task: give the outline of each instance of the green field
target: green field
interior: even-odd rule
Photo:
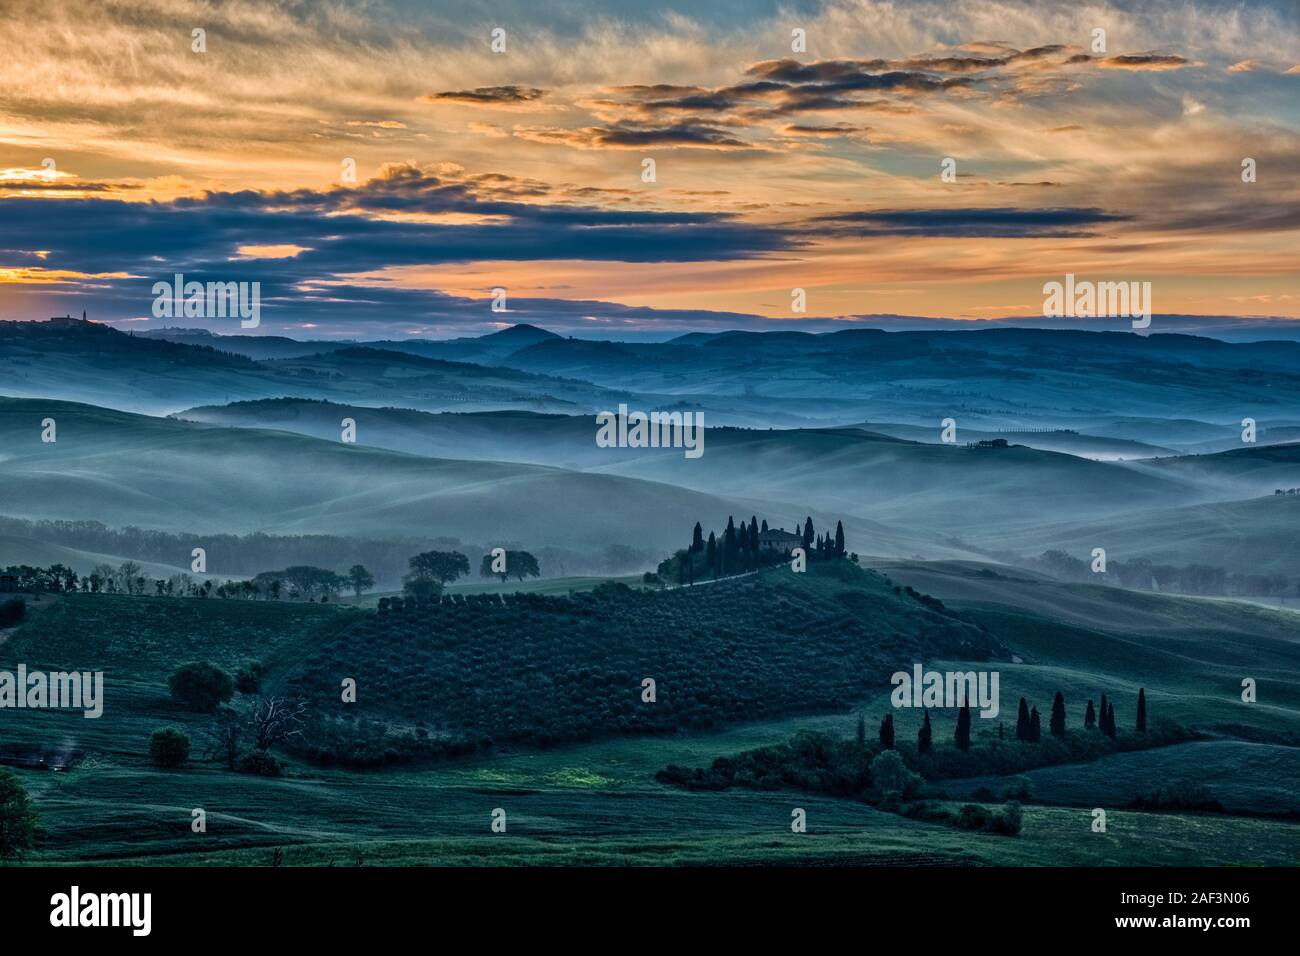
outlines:
[[[849,737],[862,711],[873,734],[880,715],[890,711],[886,672],[851,707],[831,713],[786,715],[669,734],[612,737],[541,749],[524,746],[367,771],[322,767],[282,752],[288,772],[278,780],[236,773],[197,758],[184,770],[157,770],[146,759],[148,734],[159,725],[181,726],[199,740],[206,719],[183,710],[166,695],[165,676],[180,661],[206,658],[231,669],[252,656],[285,674],[315,649],[346,636],[366,612],[318,605],[77,595],[42,605],[0,648],[0,666],[104,668],[109,689],[104,717],[93,721],[65,712],[0,710],[0,744],[55,744],[86,751],[85,761],[65,772],[18,770],[42,816],[45,834],[30,863],[271,865],[273,848],[283,848],[285,865],[781,863],[785,864],[1028,865],[1295,864],[1300,857],[1300,823],[1238,814],[1298,812],[1296,749],[1279,742],[1300,731],[1300,647],[1291,614],[1225,603],[1206,612],[1208,602],[1044,582],[1035,586],[974,576],[971,566],[910,564],[881,570],[943,599],[950,609],[988,627],[1023,663],[1000,664],[1002,721],[1014,725],[1014,701],[1025,694],[1046,713],[1052,692],[1063,690],[1073,727],[1086,699],[1104,691],[1115,698],[1120,724],[1131,725],[1136,689],[1145,686],[1152,720],[1173,719],[1213,739],[1030,772],[1036,801],[1025,808],[1023,832],[1015,837],[975,834],[884,813],[857,801],[790,791],[694,792],[657,783],[654,774],[667,765],[706,766],[716,758],[784,740],[805,728]],[[1132,798],[1184,778],[1203,784],[1233,813],[1169,813],[1124,810]],[[1234,686],[1237,658],[1249,661],[1261,689],[1258,704],[1241,704]],[[958,800],[1004,780],[939,780],[934,792]],[[900,741],[913,739],[920,713],[893,710]],[[934,713],[935,746],[949,745],[952,711]],[[494,807],[507,811],[508,832],[493,834],[488,827]],[[995,665],[925,659],[931,669],[984,668]],[[1108,809],[1107,833],[1091,833],[1091,808]],[[808,833],[790,833],[790,811],[807,810]],[[974,720],[977,741],[997,734],[998,720]],[[193,808],[208,812],[207,833],[190,832]],[[978,601],[957,592],[979,587]]]

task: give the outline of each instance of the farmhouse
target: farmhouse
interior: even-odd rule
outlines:
[[[780,553],[784,553],[802,545],[804,539],[798,534],[788,532],[783,529],[776,529],[762,532],[758,535],[759,549],[763,551],[774,551]]]

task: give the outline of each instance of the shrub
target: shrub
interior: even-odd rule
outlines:
[[[994,816],[990,825],[991,832],[1009,836],[1017,835],[1021,832],[1023,815],[1020,803],[1016,801],[1010,801],[1005,806],[1001,815]]]
[[[14,773],[6,768],[0,767],[0,860],[15,859],[33,847],[38,833],[38,817],[20,780]]]
[[[960,828],[968,830],[981,830],[986,828],[990,819],[990,814],[986,807],[975,804],[966,804],[960,807],[954,822]]]
[[[878,754],[870,763],[870,775],[876,789],[880,794],[895,793],[905,799],[910,798],[918,792],[923,782],[921,776],[907,768],[898,752],[893,750],[885,750]]]
[[[1004,799],[1025,802],[1031,800],[1033,795],[1033,784],[1031,779],[1025,776],[1016,776],[1009,781],[1003,795]]]
[[[282,775],[282,766],[272,755],[264,751],[253,751],[242,758],[238,765],[241,772],[270,777],[278,777]]]
[[[9,627],[17,625],[25,619],[27,607],[25,600],[18,598],[12,598],[0,603],[0,627]]]
[[[235,679],[235,687],[240,693],[253,694],[260,691],[265,668],[260,662],[250,661],[237,672]]]
[[[183,665],[174,672],[169,681],[170,692],[175,699],[193,710],[208,713],[214,711],[218,705],[229,700],[233,694],[234,684],[231,678],[226,672],[207,662],[194,662]]]
[[[151,761],[159,767],[170,768],[178,767],[186,761],[190,752],[191,742],[187,734],[174,728],[169,727],[155,730],[150,739],[149,750]]]

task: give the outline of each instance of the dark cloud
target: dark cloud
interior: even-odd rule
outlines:
[[[1097,65],[1104,68],[1120,69],[1138,71],[1160,71],[1181,69],[1190,62],[1180,55],[1161,55],[1149,53],[1119,55],[1097,60]]]
[[[513,132],[515,136],[532,142],[566,145],[587,149],[610,148],[615,149],[672,148],[696,148],[730,150],[754,150],[762,147],[744,141],[727,131],[700,122],[682,122],[669,125],[653,125],[628,122],[600,127],[567,128],[557,127],[516,127]]]
[[[1083,237],[1095,234],[1089,227],[1126,220],[1131,217],[1109,213],[1095,208],[1062,208],[1022,209],[1001,207],[916,210],[881,210],[839,214],[816,219],[814,229],[837,235],[870,236],[882,235],[981,238],[1030,238]]]
[[[561,203],[531,204],[495,197],[502,177],[469,177],[457,180],[396,166],[383,177],[350,189],[218,193],[166,202],[134,203],[113,199],[0,198],[0,249],[5,259],[29,267],[89,274],[126,273],[134,278],[81,280],[29,290],[48,298],[62,296],[75,311],[92,289],[96,309],[118,319],[149,314],[152,284],[181,271],[189,281],[261,281],[264,315],[271,320],[394,320],[448,309],[452,298],[432,292],[350,281],[346,276],[394,267],[477,261],[575,259],[592,261],[675,262],[746,259],[797,247],[804,241],[782,229],[739,222],[724,214],[611,209]],[[486,221],[450,224],[375,218],[377,214],[429,214],[454,213],[484,216]],[[305,250],[290,258],[239,258],[238,248],[247,246],[297,246]],[[38,244],[30,225],[41,221]],[[47,254],[36,258],[34,245]]]
[[[476,105],[517,105],[530,103],[544,97],[547,91],[537,88],[508,85],[507,86],[481,87],[470,90],[446,91],[424,96],[419,99],[426,102],[448,101]]]

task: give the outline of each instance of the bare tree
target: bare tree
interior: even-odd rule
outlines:
[[[307,701],[277,696],[257,696],[246,706],[243,716],[245,725],[257,748],[264,751],[274,745],[300,735],[307,708]]]

